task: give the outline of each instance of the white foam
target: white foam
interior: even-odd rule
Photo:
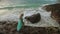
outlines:
[[[41,21],[35,24],[33,24],[29,22],[28,24],[27,21],[24,18],[25,26],[33,26],[33,27],[49,27],[50,26],[58,27],[60,25],[54,20],[50,16],[51,12],[46,12],[45,10],[41,9],[41,7],[38,8],[36,10],[35,9],[31,9],[29,10],[30,9],[26,10],[26,9],[23,9],[21,10],[21,9],[12,9],[12,10],[5,10],[5,13],[2,12],[0,16],[0,21],[4,21],[4,20],[7,21],[7,20],[10,20],[10,21],[18,21],[20,14],[24,12],[26,14],[25,16],[27,15],[28,16],[28,15],[32,15],[33,13],[40,13],[41,14]],[[6,12],[6,11],[8,11]],[[27,11],[25,12],[25,11]],[[31,11],[30,10],[31,10]]]
[[[23,19],[25,26],[29,26],[38,27],[48,27],[52,26],[55,27],[59,27],[59,25],[55,20],[50,17],[51,13],[52,12],[48,12],[40,8],[41,9],[36,10],[38,11],[34,10],[33,11],[31,10],[32,11],[28,10],[30,11],[25,11],[24,13],[24,17],[26,17],[26,15],[29,16],[28,14],[31,14],[29,15],[36,13],[40,13],[41,17],[41,21],[37,23],[33,24],[27,21],[25,21],[27,20],[23,18]],[[25,12],[26,12],[26,13],[25,14]]]

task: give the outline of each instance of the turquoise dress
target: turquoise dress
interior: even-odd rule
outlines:
[[[22,22],[19,18],[17,26],[17,31],[20,31],[22,27]]]

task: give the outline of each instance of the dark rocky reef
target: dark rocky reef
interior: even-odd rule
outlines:
[[[60,3],[56,4],[52,4],[44,6],[43,9],[49,12],[50,11],[52,11],[60,9]]]
[[[51,17],[57,21],[59,24],[60,22],[60,4],[50,4],[52,5],[47,5],[43,7],[45,10],[49,12],[50,10],[51,12]]]
[[[57,27],[35,27],[23,26],[21,30],[19,32],[16,30],[17,22],[18,21],[14,21],[10,22],[11,21],[7,22],[9,21],[4,21],[0,22],[0,34],[60,34],[60,29]]]
[[[40,13],[36,13],[38,14],[34,14],[30,16],[25,17],[25,19],[26,19],[32,23],[38,23],[41,19]]]
[[[58,21],[60,25],[60,9],[59,9],[57,10],[52,11],[51,16],[51,17],[57,21],[57,23]]]

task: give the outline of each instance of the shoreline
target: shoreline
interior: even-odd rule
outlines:
[[[19,32],[16,30],[17,22],[12,22],[14,23],[10,22],[9,23],[7,22],[3,23],[5,22],[1,23],[0,21],[0,33],[3,34],[36,34],[34,33],[41,34],[54,34],[52,33],[56,34],[60,34],[60,29],[57,27],[36,27],[24,26],[22,28]]]

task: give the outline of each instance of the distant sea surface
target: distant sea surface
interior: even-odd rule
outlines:
[[[25,10],[21,8],[35,8],[40,7],[45,4],[53,4],[57,2],[57,0],[0,0],[0,20],[15,20],[19,18],[17,17],[21,12],[21,11]]]
[[[27,8],[34,7],[38,7],[44,4],[52,4],[57,2],[57,0],[0,0],[0,9],[4,9],[15,8]]]

